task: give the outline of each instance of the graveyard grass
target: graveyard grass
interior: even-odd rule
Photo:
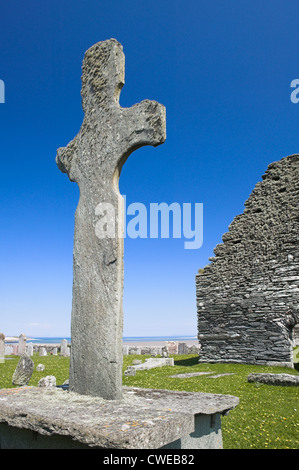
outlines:
[[[298,387],[290,386],[276,386],[257,383],[247,383],[248,374],[254,372],[262,372],[298,374],[297,370],[283,367],[272,367],[238,364],[226,364],[198,363],[198,356],[194,355],[174,355],[175,367],[170,366],[143,371],[137,371],[136,376],[123,376],[123,385],[130,386],[211,393],[228,394],[239,397],[240,404],[226,416],[222,417],[223,449],[299,449],[299,419]],[[34,353],[33,359],[36,367],[40,363],[45,365],[45,370],[41,372],[34,371],[29,384],[35,386],[41,378],[47,375],[54,375],[57,380],[57,385],[61,385],[68,378],[69,370],[69,357],[47,355],[43,358]],[[11,379],[19,358],[14,356],[6,356],[12,358],[0,364],[0,388],[12,388]],[[230,373],[235,375],[228,375],[214,379],[207,376],[200,376],[182,379],[169,377],[170,375],[200,371],[211,372],[217,374]],[[124,356],[123,373],[135,358],[144,360],[150,356],[140,356],[130,355]]]

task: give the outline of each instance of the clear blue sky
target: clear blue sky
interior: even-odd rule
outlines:
[[[82,60],[85,51],[96,42],[114,37],[123,44],[126,60],[126,83],[121,94],[120,105],[127,107],[147,98],[159,101],[167,107],[167,141],[158,148],[146,147],[133,153],[124,166],[120,181],[120,192],[126,195],[128,202],[204,203],[204,243],[199,250],[185,250],[183,240],[165,239],[125,239],[124,335],[140,335],[197,334],[195,278],[198,269],[206,265],[215,247],[235,216],[243,211],[244,203],[270,163],[298,151],[299,105],[290,102],[291,81],[299,77],[298,40],[299,4],[297,0],[237,0],[150,0],[86,0],[2,1],[0,16],[0,77],[5,83],[6,104],[0,104],[1,205],[0,331],[8,335],[24,333],[35,336],[69,336],[70,330],[72,283],[72,259],[74,215],[79,195],[78,187],[57,169],[55,161],[56,149],[67,144],[78,132],[83,118],[80,93]]]

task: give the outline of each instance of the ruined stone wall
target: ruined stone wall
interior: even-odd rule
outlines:
[[[299,320],[299,155],[291,155],[269,165],[262,181],[257,183],[245,206],[244,212],[235,218],[222,238],[223,243],[216,246],[213,258],[208,258],[211,262],[196,278],[198,321],[198,336],[201,347],[199,358],[200,362],[229,362],[267,364],[272,362],[292,366],[292,329]]]

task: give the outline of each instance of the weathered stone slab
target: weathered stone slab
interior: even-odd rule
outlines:
[[[44,377],[40,379],[38,383],[38,387],[48,388],[52,387],[56,387],[56,377],[54,376],[49,375],[49,376]]]
[[[258,382],[270,385],[291,386],[299,386],[299,375],[284,374],[284,373],[280,374],[270,373],[250,373],[247,378],[248,382]]]
[[[228,376],[235,375],[235,373],[219,373],[221,374],[211,375],[207,378],[217,378],[225,376]]]
[[[147,358],[144,363],[137,364],[132,366],[128,366],[128,367],[132,367],[136,370],[148,370],[159,367],[170,366],[174,366],[174,359],[172,358]]]
[[[214,373],[210,371],[208,372],[202,372],[186,373],[178,374],[169,376],[169,377],[174,378],[181,378],[179,379],[190,378],[199,376],[203,376],[207,375],[212,374]]]
[[[227,395],[221,395],[123,387],[123,400],[105,400],[99,397],[85,396],[55,388],[47,389],[32,387],[25,387],[17,389],[0,390],[0,423],[6,423],[15,430],[14,435],[17,436],[17,429],[35,431],[40,435],[52,437],[55,441],[55,447],[58,447],[57,438],[69,436],[75,442],[91,447],[111,449],[156,449],[165,446],[169,448],[199,448],[201,437],[205,446],[213,446],[213,440],[208,445],[205,439],[207,434],[219,433],[219,420],[221,414],[225,414],[238,405],[238,398]],[[0,448],[18,448],[24,444],[21,442],[13,442],[13,437],[0,425]],[[26,441],[27,448],[36,448],[37,443]],[[219,448],[219,438],[214,446]],[[197,437],[191,437],[196,432]],[[200,425],[202,417],[204,422]]]
[[[28,385],[34,369],[34,364],[31,358],[25,353],[22,353],[24,354],[20,357],[19,361],[12,378],[12,383],[15,385]]]
[[[140,362],[139,360],[137,364],[136,361],[133,361],[133,365],[128,366],[127,369],[124,374],[128,376],[135,376],[137,371],[150,370],[150,369],[162,367],[167,366],[174,366],[174,359],[172,358],[149,358],[145,360],[144,364],[141,360]]]
[[[124,65],[125,61],[122,46],[118,41],[112,39],[95,44],[85,54],[82,69],[82,103],[85,115],[82,126],[77,136],[64,148],[58,149],[56,160],[58,166],[61,171],[68,174],[70,180],[77,183],[80,189],[80,197],[75,218],[75,225],[73,259],[73,299],[71,329],[72,344],[70,366],[70,389],[75,392],[111,399],[121,399],[122,389],[123,275],[123,239],[124,207],[123,200],[118,188],[119,177],[123,165],[132,152],[145,145],[157,146],[163,143],[166,137],[165,107],[154,101],[146,100],[129,108],[122,108],[119,104],[120,92],[124,83]]]

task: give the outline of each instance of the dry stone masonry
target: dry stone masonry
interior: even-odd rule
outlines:
[[[201,347],[199,358],[200,362],[229,362],[263,364],[276,364],[292,366],[293,328],[299,321],[299,155],[291,155],[269,165],[261,181],[257,183],[245,206],[244,212],[236,217],[229,227],[229,231],[222,236],[223,243],[216,246],[214,258],[208,258],[211,262],[196,278],[198,321],[198,336]]]

